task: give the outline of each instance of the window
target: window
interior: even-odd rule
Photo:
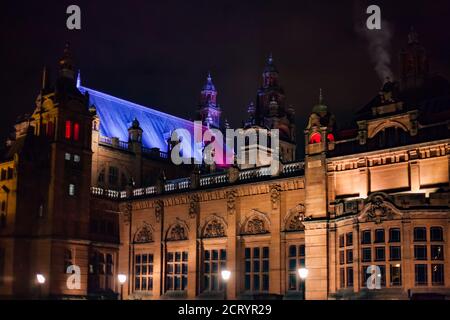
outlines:
[[[380,273],[381,279],[380,279],[381,281],[380,282],[381,286],[386,286],[386,267],[383,265],[378,265],[376,266],[380,268]]]
[[[432,270],[432,285],[444,285],[444,265],[442,264],[432,264],[431,268]]]
[[[340,265],[344,265],[345,263],[345,251],[341,250],[343,251],[340,251],[339,258]]]
[[[69,194],[70,196],[74,196],[75,194],[75,185],[73,184],[69,184]]]
[[[430,230],[430,235],[431,241],[443,242],[443,228],[441,227],[431,227]]]
[[[245,248],[245,290],[254,292],[269,291],[269,247],[255,247],[253,248]]]
[[[75,163],[79,163],[81,159],[79,155],[74,155],[74,161]]]
[[[372,261],[371,254],[371,248],[364,248],[361,250],[362,262],[370,262]]]
[[[109,180],[108,180],[110,185],[117,185],[118,181],[119,174],[119,170],[115,167],[111,166],[110,168],[109,166]]]
[[[361,237],[361,244],[371,244],[371,232],[370,230],[366,230],[362,232]]]
[[[401,260],[401,247],[399,246],[392,246],[389,248],[390,252],[390,261],[397,261]]]
[[[102,169],[99,174],[98,178],[98,182],[99,184],[103,184],[105,181],[105,169]]]
[[[135,291],[153,291],[153,254],[143,253],[141,254],[136,254],[135,257],[134,277],[135,281],[134,288]]]
[[[70,120],[67,120],[65,123],[65,137],[67,140],[71,139],[72,135],[71,136],[72,130],[72,124]]]
[[[414,248],[414,256],[416,260],[427,260],[427,246],[425,245],[415,245]]]
[[[344,235],[340,235],[339,238],[339,247],[341,248],[345,246],[345,242]]]
[[[353,244],[353,233],[351,232],[349,233],[347,233],[346,236],[346,246],[352,246]]]
[[[113,256],[111,254],[107,254],[106,257],[106,274],[109,275],[113,275],[114,272],[113,267],[114,263],[113,262]]]
[[[384,229],[378,229],[376,230],[375,231],[375,243],[384,243],[385,241],[385,234]]]
[[[434,260],[444,260],[444,246],[442,245],[431,245],[431,259]]]
[[[78,123],[74,123],[73,130],[74,128],[73,137],[74,141],[79,141],[80,135],[80,125]]]
[[[394,243],[400,242],[401,240],[400,229],[398,228],[393,228],[389,230],[389,242]]]
[[[426,285],[428,284],[427,265],[425,264],[416,264],[415,267],[415,284],[418,286],[422,285]]]
[[[353,263],[353,250],[349,249],[350,250],[346,250],[346,260],[347,264]]]
[[[340,270],[340,288],[345,288],[345,270],[346,269],[342,268]]]
[[[66,273],[69,266],[73,265],[73,259],[72,250],[68,249],[65,249],[64,252],[64,266],[63,273]]]
[[[75,185],[73,184],[69,184],[69,195],[71,196],[75,196]]]
[[[385,261],[385,247],[375,247],[375,261]]]
[[[204,250],[203,269],[203,291],[216,291],[223,290],[223,286],[221,274],[221,271],[226,269],[226,249],[216,249],[212,250]]]
[[[187,289],[188,277],[187,279],[188,269],[188,252],[184,251],[183,252],[178,251],[174,252],[167,252],[166,286],[166,290],[170,290],[181,291]]]
[[[70,161],[71,159],[71,154],[69,153],[65,153],[65,159],[66,161]]]
[[[396,264],[394,265],[390,265],[390,285],[393,286],[401,286],[402,284],[401,266],[400,264]]]
[[[303,291],[304,287],[304,283],[299,279],[297,270],[305,266],[305,245],[289,245],[288,260],[288,290],[293,291]]]
[[[423,241],[427,241],[427,238],[426,233],[427,235],[426,228],[424,227],[417,227],[415,228],[414,229],[414,241],[419,242]]]
[[[98,270],[98,274],[103,275],[105,274],[105,255],[102,253],[98,253],[97,256],[97,262]]]
[[[352,267],[348,267],[346,270],[347,278],[347,287],[353,287],[353,269]]]

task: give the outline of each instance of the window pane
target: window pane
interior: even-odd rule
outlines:
[[[431,245],[431,259],[434,260],[444,260],[444,246],[442,245]]]
[[[253,288],[255,291],[259,291],[260,289],[260,276],[258,275],[254,275],[253,278]]]
[[[385,247],[376,247],[375,250],[375,260],[378,261],[384,261],[385,259]]]
[[[250,261],[246,261],[245,264],[245,271],[246,273],[250,273],[251,271],[251,263]]]
[[[349,232],[351,233],[347,233],[346,236],[346,245],[348,246],[352,246],[353,244],[353,233]]]
[[[262,290],[264,291],[268,291],[269,289],[269,275],[265,274],[263,276],[263,285]]]
[[[245,257],[246,259],[250,259],[251,257],[251,249],[249,248],[245,248]]]
[[[400,242],[401,240],[400,231],[401,230],[397,228],[394,228],[390,229],[390,237],[389,241],[392,242]]]
[[[428,282],[427,277],[427,265],[425,264],[418,264],[416,265],[415,266],[415,281],[416,285],[427,285]]]
[[[259,272],[260,270],[260,264],[259,260],[254,260],[253,263],[253,272]]]
[[[245,275],[245,290],[250,290],[250,275]]]
[[[427,246],[425,245],[415,245],[414,248],[414,255],[416,260],[427,260]]]
[[[431,241],[443,241],[443,231],[442,227],[431,227],[430,232]]]
[[[433,264],[432,267],[432,284],[435,285],[444,285],[444,265],[442,264]]]
[[[361,241],[362,244],[371,244],[371,232],[370,230],[366,230],[362,232]]]
[[[401,260],[401,247],[399,246],[391,246],[390,249],[390,260],[393,261]]]
[[[253,258],[259,258],[260,254],[260,248],[256,247],[257,248],[253,248]]]
[[[346,254],[347,258],[347,263],[350,264],[348,263],[353,263],[353,250],[347,250]]]
[[[353,268],[347,268],[347,287],[352,287],[353,285]]]
[[[269,258],[269,248],[267,247],[263,247],[263,257],[264,259]]]
[[[269,262],[268,260],[264,260],[263,263],[263,270],[261,271],[265,272],[269,272]]]
[[[289,271],[295,271],[297,269],[296,260],[297,259],[289,259]]]
[[[384,229],[378,229],[376,230],[375,231],[375,243],[384,243],[385,241],[385,234]]]
[[[289,248],[289,257],[296,257],[297,253],[297,249],[296,246],[292,245]]]
[[[418,227],[414,228],[414,241],[425,241],[427,240],[426,233],[426,228],[424,227]]]
[[[212,253],[212,259],[214,260],[218,260],[218,250],[213,250]]]
[[[362,251],[362,261],[365,262],[371,262],[372,258],[371,260],[371,248],[363,248]]]
[[[209,260],[210,258],[210,251],[209,250],[205,250],[204,253],[204,260]]]
[[[299,248],[299,256],[304,257],[305,255],[305,245],[300,245]]]
[[[396,264],[398,265],[391,265],[390,268],[391,268],[390,271],[391,286],[401,286],[402,283],[401,278],[401,268],[400,264]]]
[[[344,235],[340,235],[339,238],[339,247],[344,247],[345,245],[344,239]]]
[[[222,260],[226,260],[226,251],[225,249],[221,249],[220,252],[220,259]]]

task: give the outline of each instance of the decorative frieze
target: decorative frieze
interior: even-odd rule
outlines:
[[[150,224],[146,222],[144,222],[142,227],[139,229],[134,238],[134,243],[138,243],[136,244],[143,243],[150,243],[154,241],[153,238],[153,230]]]

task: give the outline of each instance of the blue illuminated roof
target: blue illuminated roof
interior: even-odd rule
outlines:
[[[142,141],[145,148],[158,148],[162,151],[167,151],[167,140],[174,129],[184,129],[188,130],[193,138],[194,123],[190,121],[147,107],[140,105],[99,92],[95,90],[80,86],[79,89],[82,93],[88,92],[90,97],[90,104],[95,106],[98,115],[100,120],[100,135],[107,137],[115,137],[122,141],[128,141],[128,128],[132,125],[132,121],[137,118],[143,131]],[[191,155],[191,150],[183,150],[184,157]]]

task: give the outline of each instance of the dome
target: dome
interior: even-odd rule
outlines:
[[[315,113],[320,114],[328,112],[328,108],[325,104],[323,100],[322,91],[322,89],[320,89],[319,102],[319,103],[314,106],[312,112]]]

